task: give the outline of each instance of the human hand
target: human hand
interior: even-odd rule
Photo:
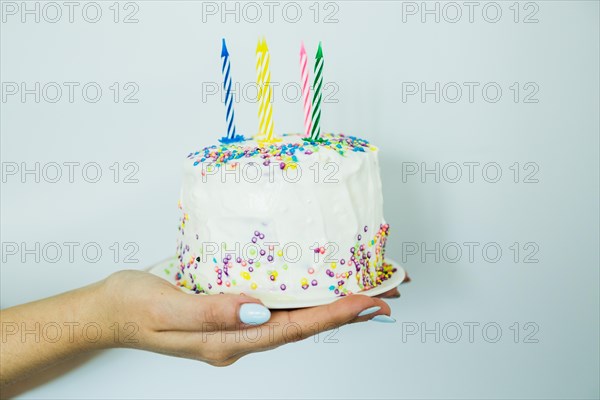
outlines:
[[[395,322],[389,316],[391,308],[381,299],[360,295],[347,296],[328,305],[302,309],[269,311],[259,300],[246,295],[221,294],[217,295],[192,295],[184,293],[168,282],[149,273],[138,271],[120,271],[107,278],[102,284],[101,297],[106,299],[103,313],[106,324],[128,325],[139,329],[133,337],[116,345],[141,349],[174,356],[200,360],[216,366],[230,365],[245,355],[278,347],[286,343],[301,340],[324,331],[334,329],[346,324],[366,321],[376,317],[384,322]],[[115,346],[115,342],[106,342],[105,347]]]

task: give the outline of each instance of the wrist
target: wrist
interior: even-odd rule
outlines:
[[[71,306],[71,323],[73,326],[74,334],[80,347],[85,350],[96,350],[116,347],[111,326],[114,319],[111,312],[112,308],[109,303],[111,298],[107,293],[106,286],[106,279],[70,293],[74,296],[69,300]]]
[[[99,348],[139,347],[140,327],[141,323],[139,319],[142,313],[139,307],[135,307],[136,297],[130,297],[130,271],[123,270],[112,274],[105,279],[89,287],[90,291],[88,298],[94,313],[93,318],[102,327],[102,338],[95,344]]]

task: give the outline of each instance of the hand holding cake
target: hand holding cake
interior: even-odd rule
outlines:
[[[391,309],[383,300],[360,295],[347,297],[328,305],[303,309],[270,311],[257,299],[244,294],[228,294],[196,296],[185,293],[169,283],[150,274],[137,271],[124,271],[111,275],[104,284],[104,297],[112,299],[113,309],[106,314],[110,323],[124,324],[131,320],[140,327],[138,343],[124,343],[120,345],[176,356],[195,359],[219,366],[232,364],[244,355],[275,348],[287,343],[304,339],[323,331],[334,329],[349,323],[368,321],[375,317],[375,321],[393,322],[390,316]]]
[[[93,350],[120,347],[133,348],[203,361],[216,366],[230,365],[243,356],[255,352],[264,351],[351,323],[368,321],[393,322],[388,305],[382,300],[359,295],[346,297],[328,305],[296,310],[271,312],[256,299],[244,294],[229,294],[198,296],[188,295],[164,280],[145,272],[128,270],[118,272],[95,284],[50,298],[2,310],[0,317],[3,329],[3,343],[1,347],[0,382],[2,386],[31,375],[60,361]],[[51,340],[22,340],[24,328],[30,329],[37,324],[62,327],[63,334],[69,326],[69,333],[57,336]]]

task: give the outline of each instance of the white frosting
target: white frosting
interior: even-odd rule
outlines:
[[[176,251],[180,262],[177,284],[192,291],[211,293],[244,293],[260,298],[283,296],[287,298],[327,298],[358,292],[376,286],[377,269],[382,269],[383,248],[387,231],[382,212],[383,203],[377,149],[369,145],[361,151],[343,148],[337,150],[321,145],[316,149],[304,143],[299,135],[289,135],[280,144],[295,143],[305,147],[295,148],[296,163],[290,161],[291,154],[284,155],[285,169],[281,169],[278,160],[271,156],[269,165],[257,154],[217,164],[210,160],[200,161],[206,152],[195,153],[185,161],[180,203],[183,214]],[[354,246],[364,260],[364,264],[353,263],[351,250]],[[252,150],[260,145],[253,141],[246,141],[234,145]],[[209,151],[216,152],[233,145],[219,145]],[[326,135],[325,140],[341,137]],[[304,154],[308,148],[315,151],[311,154]],[[323,248],[324,254],[314,248]],[[360,244],[365,246],[361,253]]]

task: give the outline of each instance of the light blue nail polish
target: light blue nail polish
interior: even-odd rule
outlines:
[[[240,308],[239,315],[241,322],[251,325],[258,325],[262,324],[266,322],[270,319],[271,314],[268,308],[260,304],[252,303],[244,303]]]
[[[360,317],[374,313],[380,310],[382,308],[379,306],[374,306],[361,311],[358,315],[358,317]]]
[[[373,321],[385,323],[395,323],[396,321],[395,319],[386,315],[377,315],[370,320]]]

